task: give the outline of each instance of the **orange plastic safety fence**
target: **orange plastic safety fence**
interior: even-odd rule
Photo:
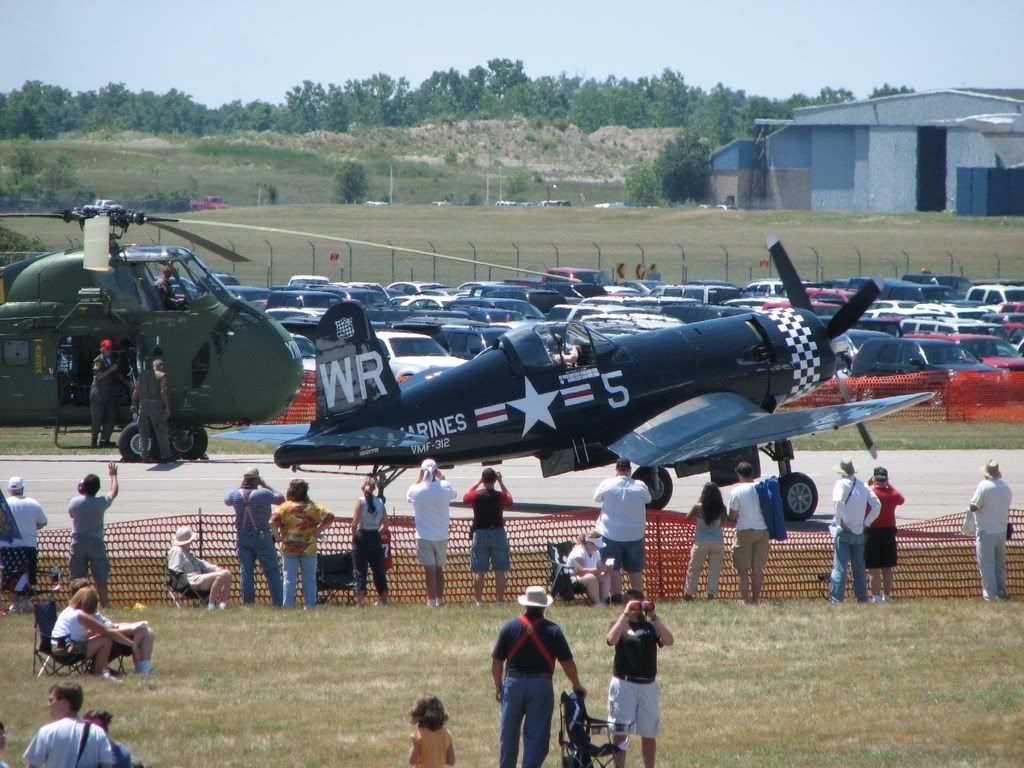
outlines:
[[[878,377],[856,377],[843,380],[842,387],[853,401],[925,392],[936,393],[932,400],[888,416],[885,420],[899,423],[928,421],[985,422],[1024,423],[1024,371],[1002,371],[997,373],[927,371],[913,374]],[[831,380],[806,396],[785,406],[797,409],[838,404],[846,401],[837,381]]]
[[[110,595],[115,604],[169,602],[165,581],[165,562],[172,535],[182,525],[190,525],[200,538],[192,550],[202,558],[228,568],[235,574],[233,599],[238,600],[238,562],[233,514],[192,514],[110,524],[104,533],[111,566]],[[963,514],[900,526],[898,533],[899,562],[895,572],[895,590],[898,597],[979,597],[980,587],[973,540],[960,535]],[[784,542],[772,542],[763,595],[767,599],[819,598],[826,596],[834,546],[827,531],[796,531]],[[522,593],[529,584],[549,584],[550,566],[546,552],[547,543],[571,540],[592,528],[597,510],[581,510],[575,514],[510,519],[505,522],[513,558],[507,586],[509,598]],[[647,593],[658,599],[677,599],[681,596],[695,527],[678,513],[653,511],[648,513],[645,547]],[[409,517],[390,518],[392,566],[387,575],[393,601],[416,603],[426,599],[422,568],[417,563],[413,520]],[[472,580],[469,568],[469,520],[457,519],[450,526],[448,563],[445,568],[445,598],[452,603],[472,600]],[[46,530],[40,532],[40,574],[56,569],[66,572],[70,530]],[[1024,547],[1019,533],[1007,545],[1007,581],[1011,594],[1024,595]],[[326,532],[319,551],[330,553],[351,550],[351,532],[348,520],[341,519]],[[737,575],[727,555],[720,579],[719,598],[738,597]],[[269,592],[257,565],[257,600],[269,603]],[[1024,511],[1013,510],[1010,517],[1017,530],[1024,533]],[[735,534],[731,527],[724,530],[727,553]],[[487,594],[493,598],[493,577],[487,577]]]
[[[311,423],[316,419],[316,398],[315,371],[304,371],[302,383],[296,396],[285,411],[269,423],[276,424]]]

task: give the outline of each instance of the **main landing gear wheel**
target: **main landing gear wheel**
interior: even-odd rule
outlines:
[[[673,482],[669,471],[663,467],[642,467],[633,472],[632,478],[641,480],[647,484],[652,497],[649,507],[661,510],[667,505],[671,498],[673,491]]]
[[[815,483],[807,475],[800,473],[790,473],[783,475],[780,479],[780,488],[785,518],[789,520],[801,521],[806,520],[814,514],[818,501],[818,493]]]
[[[118,439],[117,444],[121,457],[124,462],[128,462],[137,463],[142,461],[142,442],[138,422],[133,421],[124,427],[120,433]]]
[[[187,428],[177,428],[172,430],[169,436],[172,450],[184,460],[199,460],[205,456],[208,445],[208,435],[205,429],[201,427],[189,427]]]

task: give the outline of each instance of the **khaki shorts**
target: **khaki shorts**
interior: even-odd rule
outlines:
[[[419,563],[426,567],[444,567],[446,561],[447,547],[448,543],[447,540],[433,540],[417,539],[417,558]]]
[[[763,570],[768,560],[769,544],[769,534],[767,530],[746,529],[736,531],[736,537],[732,551],[733,565],[738,570],[746,570],[753,569]]]
[[[661,729],[660,718],[659,686],[657,682],[642,684],[633,683],[613,677],[609,685],[608,698],[609,719],[618,725],[632,724],[631,728],[639,737],[655,738]]]

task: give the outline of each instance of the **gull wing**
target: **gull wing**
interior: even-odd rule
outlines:
[[[798,410],[768,413],[736,393],[713,393],[689,400],[661,413],[609,445],[613,452],[641,466],[667,465],[748,447],[855,424],[891,413],[930,400],[933,393],[923,393]]]

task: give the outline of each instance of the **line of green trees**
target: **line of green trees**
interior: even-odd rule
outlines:
[[[666,68],[660,75],[629,80],[610,76],[602,81],[562,75],[531,78],[525,73],[522,61],[499,58],[463,73],[453,69],[434,72],[415,89],[407,80],[380,73],[365,79],[326,84],[307,80],[287,91],[283,104],[234,101],[213,109],[195,102],[190,95],[174,89],[162,94],[129,91],[123,83],[110,83],[97,91],[73,93],[59,86],[29,80],[20,88],[0,95],[0,138],[50,139],[67,132],[125,130],[196,135],[224,134],[247,130],[298,133],[320,130],[339,132],[374,126],[413,126],[428,122],[521,116],[531,120],[572,123],[588,133],[608,125],[624,125],[631,128],[662,127],[690,129],[716,146],[751,133],[755,118],[790,118],[795,107],[836,103],[856,98],[848,89],[824,87],[815,97],[797,93],[785,99],[772,99],[717,85],[708,91],[687,84],[680,72]],[[906,93],[911,89],[884,85],[874,90],[869,97]]]

